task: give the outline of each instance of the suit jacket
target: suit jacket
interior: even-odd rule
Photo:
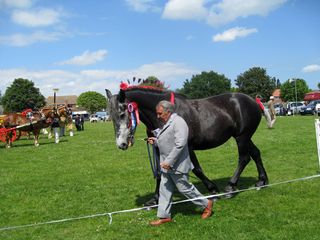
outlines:
[[[160,169],[164,172],[172,173],[176,174],[187,173],[191,170],[192,164],[189,156],[188,143],[188,132],[189,130],[187,125],[183,118],[174,113],[173,113],[167,122],[159,132],[158,131],[157,138],[155,144],[159,147],[160,155],[160,162],[166,162],[171,166],[172,170]]]

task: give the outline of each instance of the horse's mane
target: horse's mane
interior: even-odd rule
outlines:
[[[161,87],[154,86],[150,85],[129,85],[125,83],[122,82],[120,85],[120,89],[126,92],[140,91],[145,92],[161,94],[168,94],[172,92],[173,92],[175,96],[179,96],[181,98],[186,98],[186,96],[182,94],[174,92],[175,91],[168,90]]]

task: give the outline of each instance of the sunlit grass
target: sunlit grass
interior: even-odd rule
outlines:
[[[63,137],[58,145],[43,135],[40,140],[40,147],[35,148],[32,141],[23,139],[14,143],[14,147],[10,149],[0,148],[0,227],[15,226],[116,211],[140,207],[153,193],[155,184],[150,168],[145,142],[141,140],[145,135],[145,127],[139,126],[135,146],[126,151],[118,150],[115,145],[112,123],[86,124],[84,132],[75,132],[75,137]],[[113,215],[113,222],[110,226],[108,216],[12,230],[0,231],[0,239],[176,239],[317,239],[320,234],[319,221],[319,191],[320,178],[310,180],[280,185],[258,191],[251,191],[240,194],[229,200],[221,200],[216,203],[214,216],[205,221],[200,219],[200,210],[190,203],[174,205],[173,210],[175,222],[156,228],[148,226],[148,222],[156,217],[156,211],[140,211]],[[263,119],[253,139],[261,151],[263,161],[271,183],[317,174],[318,163],[314,125],[314,118],[309,116],[278,117],[274,130],[268,130]],[[206,174],[223,189],[235,169],[237,162],[236,142],[232,139],[217,149],[196,152]],[[247,188],[253,186],[257,178],[257,173],[254,163],[250,162],[239,181],[239,188]],[[209,194],[197,179],[190,179],[204,194]],[[174,199],[181,199],[178,194]]]

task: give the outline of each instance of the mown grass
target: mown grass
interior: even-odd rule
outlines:
[[[147,157],[146,144],[141,140],[137,140],[135,146],[126,151],[118,150],[115,145],[112,123],[86,124],[84,132],[76,132],[74,137],[64,137],[58,145],[42,136],[39,147],[35,148],[32,141],[24,139],[14,142],[14,147],[10,149],[0,148],[0,227],[15,226],[116,211],[140,207],[154,192],[154,182]],[[113,221],[110,226],[108,216],[10,230],[0,231],[0,239],[157,239],[305,239],[317,239],[320,235],[319,221],[320,197],[319,191],[320,177],[315,179],[279,185],[261,190],[244,192],[229,200],[219,200],[214,207],[215,214],[209,219],[204,221],[200,219],[201,211],[189,203],[173,205],[174,222],[158,227],[149,227],[148,222],[156,217],[156,210],[131,212],[112,215]],[[254,141],[261,151],[264,163],[271,183],[313,175],[318,171],[318,163],[314,125],[314,117],[304,116],[278,117],[274,130],[268,130],[263,119],[254,137]],[[196,152],[208,177],[215,180],[222,190],[237,165],[237,153],[235,141],[231,140],[219,148]],[[240,179],[239,188],[246,188],[254,185],[257,175],[254,163],[250,162]],[[197,179],[190,179],[204,194],[209,194]],[[142,139],[145,135],[143,126],[139,126],[136,139]],[[178,194],[174,200],[183,199]]]

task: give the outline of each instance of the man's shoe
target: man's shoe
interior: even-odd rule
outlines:
[[[173,220],[170,218],[161,218],[157,220],[155,220],[150,222],[150,225],[154,226],[158,226],[165,223],[170,222]]]
[[[212,210],[213,202],[211,200],[207,200],[209,201],[207,206],[204,210],[201,217],[203,219],[209,218],[212,214]]]

